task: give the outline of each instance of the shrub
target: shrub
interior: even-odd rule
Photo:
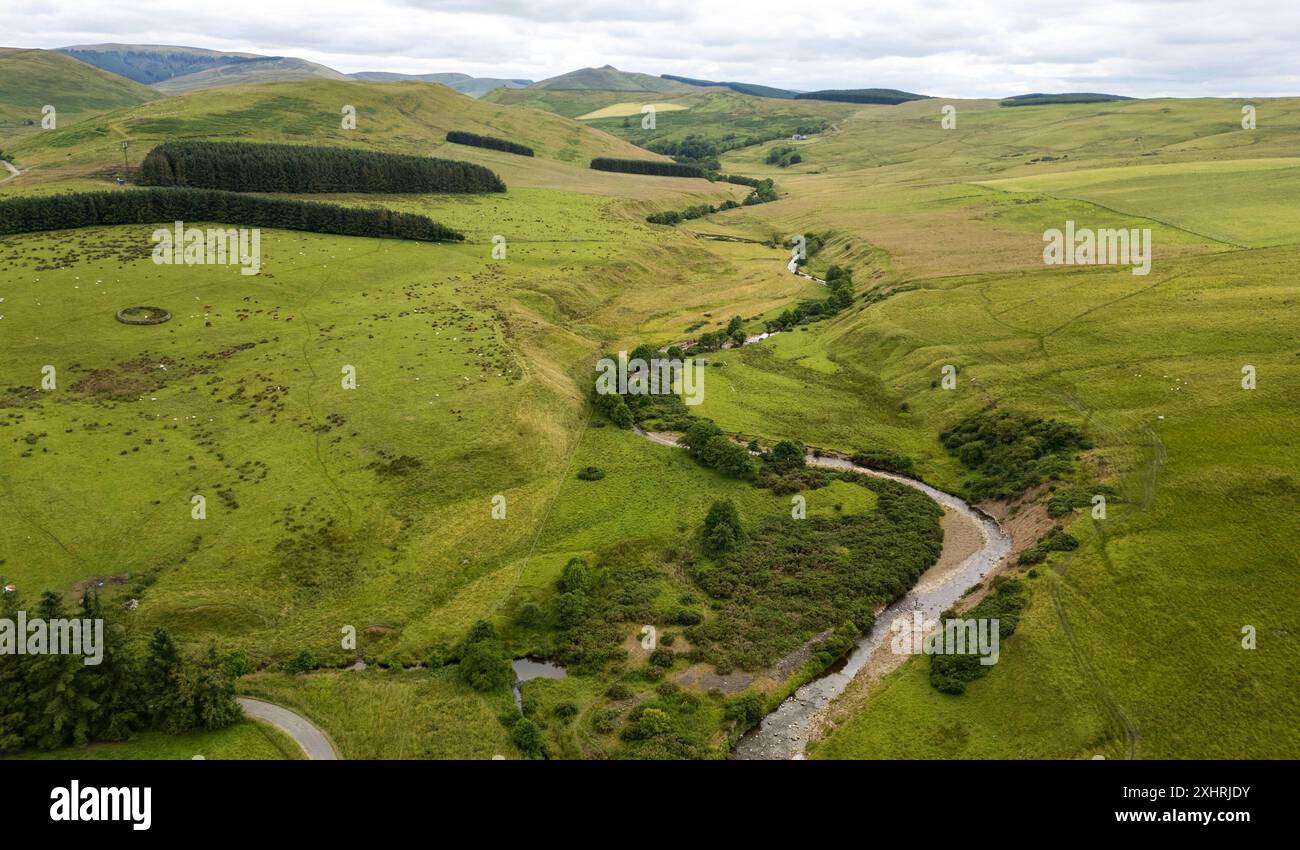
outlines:
[[[658,647],[650,653],[649,659],[649,663],[667,670],[673,666],[675,659],[675,653],[671,650],[664,647]]]
[[[586,466],[577,473],[577,479],[588,481],[595,481],[605,478],[605,472],[598,467],[592,466]]]
[[[674,624],[684,626],[691,626],[700,624],[703,619],[701,613],[689,608],[679,608],[672,616],[671,620]]]
[[[462,650],[458,671],[462,680],[478,691],[490,691],[502,688],[513,682],[513,670],[495,628],[486,621],[479,621],[472,627]]]
[[[802,161],[801,153],[795,147],[778,145],[769,150],[766,160],[766,164],[775,164],[783,168],[796,164]]]
[[[225,657],[223,665],[226,673],[232,678],[238,678],[249,673],[253,672],[253,666],[251,660],[248,655],[244,650],[235,650],[228,653]]]
[[[1095,485],[1090,487],[1075,487],[1065,488],[1055,493],[1049,500],[1047,504],[1047,513],[1054,518],[1059,518],[1070,514],[1077,509],[1089,509],[1092,505],[1092,500],[1095,495],[1101,495],[1108,501],[1119,501],[1119,495],[1114,488],[1104,485]]]
[[[581,625],[588,615],[588,608],[586,594],[579,592],[567,592],[556,595],[554,603],[557,624],[562,629],[571,629]]]
[[[1021,613],[1028,601],[1025,585],[1018,579],[1001,576],[994,579],[994,592],[964,615],[962,619],[997,619],[999,640],[1010,637],[1017,628]],[[930,654],[930,681],[933,688],[947,694],[958,695],[964,693],[968,683],[986,675],[991,668],[980,663],[980,656],[977,651],[969,651],[965,654]],[[940,618],[938,629],[944,629],[949,618],[946,614]]]
[[[733,550],[744,538],[744,532],[741,526],[738,512],[734,504],[729,500],[720,500],[714,502],[705,518],[703,529],[703,536],[706,548],[717,555]]]
[[[541,755],[543,751],[543,740],[541,732],[533,721],[526,718],[522,718],[515,723],[511,729],[510,737],[512,742],[522,753],[531,758],[535,758]]]
[[[595,731],[602,734],[607,734],[613,731],[615,727],[615,720],[617,715],[613,710],[607,709],[600,709],[593,714],[592,719],[592,726]]]
[[[1079,428],[1064,422],[1007,412],[974,414],[963,419],[941,433],[940,439],[947,451],[975,473],[964,485],[969,501],[1013,497],[1047,479],[1059,477],[1072,469],[1072,456],[1075,451],[1090,448],[1091,444]]]
[[[700,560],[688,567],[692,578],[715,601],[709,618],[685,634],[698,658],[722,669],[760,670],[793,651],[816,634],[842,626],[846,619],[863,632],[875,622],[875,609],[904,595],[942,552],[941,510],[930,498],[904,484],[844,472],[838,477],[871,490],[878,496],[876,510],[864,515],[811,517],[795,522],[777,517],[746,529],[746,539],[727,553]]]
[[[313,654],[306,650],[302,650],[285,663],[284,668],[284,672],[292,674],[301,674],[309,672],[313,670],[318,666],[315,658]]]
[[[761,721],[764,714],[764,704],[762,698],[752,693],[746,693],[728,702],[724,710],[724,717],[738,725],[740,731],[749,729]]]
[[[915,471],[914,461],[909,457],[887,449],[877,448],[860,450],[851,457],[852,462],[863,467],[908,476],[913,476]]]
[[[1079,541],[1061,528],[1055,528],[1035,546],[1022,552],[1017,562],[1022,565],[1031,565],[1043,562],[1052,551],[1071,551],[1078,548]]]
[[[540,605],[535,602],[530,601],[523,604],[515,613],[515,622],[526,627],[531,627],[540,624],[543,619],[543,611]]]
[[[562,591],[586,593],[591,590],[594,581],[594,577],[588,564],[585,560],[578,558],[572,558],[567,562],[562,571],[558,586]]]
[[[789,440],[782,440],[774,445],[771,451],[764,459],[765,465],[775,472],[780,474],[801,469],[806,465],[805,459],[806,449],[803,445]]]
[[[622,737],[631,740],[642,740],[665,734],[672,730],[673,724],[671,716],[662,709],[650,707],[643,708],[639,707],[633,714],[628,727],[624,729]]]

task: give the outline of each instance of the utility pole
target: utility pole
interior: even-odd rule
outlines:
[[[123,182],[125,182],[129,174],[128,157],[128,152],[129,140],[123,140],[121,146],[123,153],[124,168],[123,171]]]

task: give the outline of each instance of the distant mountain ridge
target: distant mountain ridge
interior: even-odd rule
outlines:
[[[800,93],[796,91],[761,85],[733,81],[721,82],[690,78],[671,74],[661,74],[661,78],[699,87],[719,87],[726,88],[739,93],[755,96],[783,99],[793,99]]]
[[[1008,107],[1034,105],[1107,102],[1135,99],[1127,96],[1101,93],[1081,92],[1069,92],[1052,94],[1036,93],[1020,95],[1004,98],[1000,102],[1001,106]]]
[[[152,87],[165,93],[175,93],[213,87],[243,84],[318,79],[347,80],[347,76],[326,66],[293,57],[260,57],[255,59],[215,67],[156,83]]]
[[[348,73],[349,78],[366,81],[394,82],[410,80],[443,84],[455,90],[476,98],[498,88],[523,88],[532,84],[533,80],[518,78],[481,78],[458,72],[430,73],[426,74],[406,74],[391,72],[372,72]]]
[[[59,52],[106,71],[146,85],[150,85],[214,68],[267,57],[256,54],[228,52],[180,46],[106,43],[58,48]]]
[[[533,80],[517,78],[480,78],[458,72],[415,74],[375,71],[345,74],[327,66],[296,57],[222,51],[182,46],[107,43],[57,48],[58,52],[105,71],[169,94],[211,87],[241,84],[314,79],[353,79],[365,81],[394,81],[411,80],[439,83],[472,97],[479,97],[496,88],[521,88],[532,84]]]
[[[4,134],[39,130],[45,104],[57,104],[56,118],[60,127],[92,115],[157,99],[158,93],[146,86],[74,59],[57,51],[0,48],[0,133]]]
[[[797,94],[795,99],[821,100],[852,103],[893,105],[921,99],[929,99],[929,95],[918,94],[894,89],[869,88],[867,89],[844,89],[822,90]]]
[[[693,91],[696,87],[674,80],[641,73],[621,71],[607,64],[599,68],[584,68],[534,83],[527,88],[549,90],[577,90],[651,92],[661,94],[683,94]]]

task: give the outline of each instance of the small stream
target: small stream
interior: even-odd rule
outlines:
[[[859,640],[844,662],[800,688],[739,741],[731,754],[732,759],[798,759],[804,757],[806,743],[815,722],[861,670],[890,634],[890,624],[897,618],[911,618],[913,610],[920,610],[926,620],[935,620],[983,579],[1011,550],[1010,538],[998,523],[957,497],[915,480],[858,466],[845,459],[808,455],[808,465],[850,471],[899,482],[919,490],[941,505],[976,522],[983,537],[983,546],[940,580],[928,580],[924,574],[913,591],[881,611],[870,631]]]
[[[565,668],[555,663],[525,657],[512,660],[512,665],[515,677],[512,687],[515,705],[522,710],[522,700],[521,687],[524,682],[538,678],[550,678],[554,679],[565,678],[567,674]]]
[[[875,624],[842,662],[800,688],[739,741],[731,753],[731,759],[803,759],[809,735],[817,721],[836,697],[840,696],[890,634],[890,624],[900,617],[910,619],[918,609],[926,620],[934,620],[983,580],[1011,550],[1011,538],[995,520],[953,495],[907,477],[859,466],[846,459],[808,454],[805,461],[810,466],[842,470],[895,481],[923,492],[937,503],[974,522],[982,535],[983,545],[956,568],[936,581],[923,575],[911,592],[878,612]],[[634,432],[661,445],[679,447],[675,440],[647,432],[634,424]],[[793,256],[786,267],[791,273],[825,286],[826,282],[802,271]],[[771,333],[747,337],[746,345],[771,337]],[[719,236],[696,234],[704,239],[724,239]]]

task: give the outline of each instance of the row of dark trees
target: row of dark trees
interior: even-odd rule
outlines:
[[[894,105],[915,100],[928,99],[928,96],[891,89],[857,89],[855,90],[822,90],[795,94],[795,99],[818,100],[855,103]]]
[[[737,208],[742,205],[733,200],[729,199],[717,206],[706,204],[695,205],[680,211],[667,211],[649,214],[646,218],[647,222],[654,224],[675,225],[683,221],[697,219],[721,211]]]
[[[680,211],[667,211],[649,214],[646,218],[647,222],[654,224],[675,225],[681,222],[698,218],[711,214],[736,208],[745,205],[752,205],[770,202],[778,199],[774,184],[770,178],[759,179],[729,176],[721,179],[734,184],[753,186],[753,191],[740,203],[730,199],[717,206],[706,204],[695,205]]]
[[[202,657],[187,657],[180,652],[165,629],[156,629],[145,648],[133,643],[122,626],[106,618],[97,596],[84,595],[77,611],[69,615],[59,594],[46,592],[34,611],[25,609],[17,593],[5,593],[0,601],[0,617],[16,622],[19,610],[27,610],[28,622],[38,617],[47,621],[59,618],[105,619],[101,663],[87,666],[83,654],[0,655],[0,754],[33,748],[47,750],[78,744],[125,740],[134,732],[153,728],[171,733],[226,727],[239,720],[243,713],[235,698],[234,679],[212,646]]]
[[[127,191],[104,191],[28,197],[0,200],[0,235],[91,226],[189,221],[227,222],[246,226],[289,229],[342,235],[408,239],[422,241],[463,241],[465,235],[423,216],[380,208],[347,207],[333,204],[271,198],[205,189],[150,189]]]
[[[726,152],[796,135],[806,136],[820,132],[828,126],[827,121],[808,125],[777,125],[751,134],[731,133],[720,136],[707,137],[699,134],[691,134],[679,139],[631,139],[635,144],[655,152],[667,155],[679,163],[698,166],[712,179],[723,179],[720,174],[720,156]]]
[[[854,289],[851,270],[837,265],[831,265],[827,273],[826,283],[830,293],[827,298],[820,300],[807,300],[799,302],[795,307],[785,310],[774,320],[767,322],[767,328],[769,332],[785,330],[810,320],[831,317],[852,304],[854,293]]]
[[[448,142],[465,145],[497,150],[519,155],[533,157],[534,153],[532,148],[508,140],[461,131],[449,131],[446,137]]]
[[[697,166],[678,163],[635,159],[619,159],[604,157],[592,159],[590,166],[592,169],[615,172],[661,176],[693,178],[705,178],[705,172]]]
[[[192,187],[245,192],[344,193],[471,193],[507,191],[503,180],[483,166],[465,162],[346,148],[237,142],[171,141],[158,145],[147,155],[140,168],[140,182],[146,185]]]

